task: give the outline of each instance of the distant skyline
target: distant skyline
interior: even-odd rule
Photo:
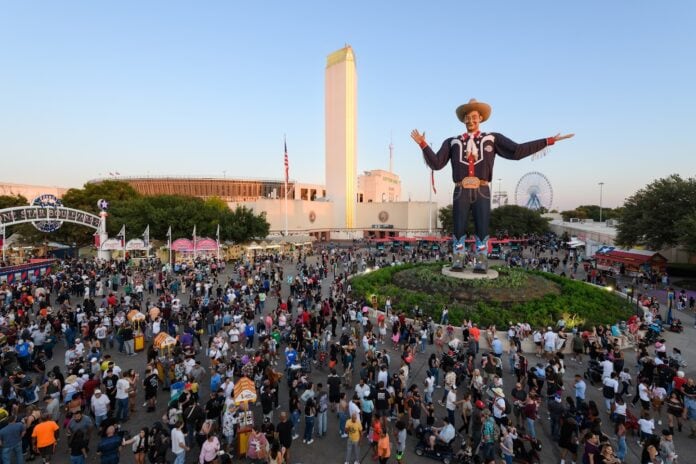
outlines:
[[[574,131],[577,137],[554,146],[546,158],[514,162],[498,158],[494,175],[513,202],[516,182],[529,170],[545,173],[554,187],[554,208],[562,209],[599,202],[599,182],[603,182],[603,207],[615,207],[652,180],[675,173],[688,177],[696,174],[696,142],[690,134],[696,115],[694,51],[696,47],[696,2],[682,0],[660,7],[645,1],[565,3],[548,0],[522,3],[510,1],[478,2],[445,1],[426,6],[420,2],[351,2],[348,9],[330,3],[269,1],[264,3],[129,1],[107,4],[82,1],[51,3],[4,2],[0,23],[3,71],[0,75],[0,181],[79,188],[87,180],[116,172],[130,176],[158,175],[283,178],[283,134],[287,136],[291,178],[300,182],[324,184],[324,72],[327,55],[349,43],[356,54],[358,99],[357,170],[388,169],[390,139],[394,146],[394,170],[402,178],[402,200],[427,200],[430,176],[418,148],[408,134],[417,127],[434,146],[464,130],[453,111],[472,97],[491,104],[494,112],[482,129],[501,133],[518,142]],[[451,202],[451,172],[449,166],[436,173],[437,200],[442,206]]]

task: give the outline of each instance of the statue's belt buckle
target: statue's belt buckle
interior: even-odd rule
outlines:
[[[477,189],[481,185],[481,181],[479,178],[475,177],[465,177],[460,183],[461,187],[465,189]]]

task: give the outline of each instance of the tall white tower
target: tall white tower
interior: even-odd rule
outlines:
[[[354,54],[351,46],[347,45],[345,47],[328,55],[325,76],[325,116],[326,196],[333,202],[334,226],[338,228],[355,228],[355,214],[357,198],[357,159],[356,150],[357,136],[356,131],[357,101],[357,79]]]

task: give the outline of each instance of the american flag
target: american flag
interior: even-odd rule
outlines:
[[[433,192],[433,193],[437,194],[437,191],[435,185],[434,170],[431,170],[431,184]]]
[[[287,144],[285,140],[284,141],[284,159],[285,179],[285,180],[286,185],[289,181],[289,160],[288,155]]]

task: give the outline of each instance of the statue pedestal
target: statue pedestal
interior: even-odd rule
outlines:
[[[470,268],[466,268],[461,271],[452,271],[450,266],[443,266],[442,270],[442,274],[446,276],[458,279],[465,280],[488,279],[495,279],[499,277],[498,271],[493,269],[489,269],[485,274],[481,273],[476,273]]]

